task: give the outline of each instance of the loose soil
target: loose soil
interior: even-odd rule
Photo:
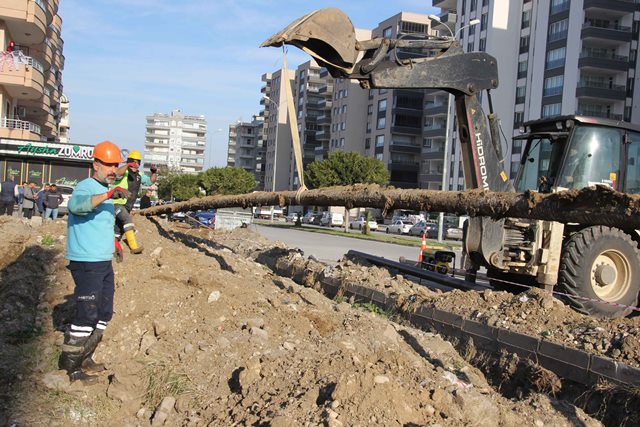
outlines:
[[[592,320],[537,292],[518,295],[497,292],[440,294],[381,269],[345,260],[332,268],[308,259],[280,244],[267,241],[248,228],[227,232],[183,228],[176,224],[137,217],[138,238],[146,248],[142,255],[126,255],[123,263],[115,264],[116,278],[115,314],[94,357],[108,365],[98,384],[90,387],[70,383],[56,365],[64,327],[73,314],[73,283],[64,258],[66,222],[39,224],[1,216],[0,305],[0,425],[115,425],[402,426],[516,425],[595,426],[601,424],[571,404],[534,391],[509,400],[493,389],[481,371],[470,365],[449,342],[434,334],[409,327],[369,305],[351,305],[346,301],[328,299],[316,290],[318,277],[341,277],[411,301],[426,302],[493,324],[563,342],[639,366],[638,318],[610,321]],[[294,280],[276,274],[264,264],[274,260],[291,268]]]

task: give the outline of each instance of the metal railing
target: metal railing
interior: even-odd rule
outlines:
[[[549,34],[548,38],[548,42],[552,42],[560,40],[566,39],[568,35],[568,30],[558,32]]]
[[[614,84],[609,84],[608,82],[590,81],[586,80],[582,80],[578,82],[577,88],[590,88],[605,89],[609,89],[617,91],[622,91],[626,90],[626,86],[622,85]]]
[[[608,25],[589,22],[586,22],[582,24],[582,29],[591,28],[595,28],[606,29],[624,32],[631,32],[631,27],[611,24],[606,24]]]
[[[559,86],[555,87],[545,88],[543,90],[543,96],[550,96],[561,95],[563,90],[563,86]]]
[[[551,7],[551,14],[555,14],[561,12],[570,8],[570,1],[568,0],[566,1],[558,4]]]
[[[549,70],[552,69],[563,67],[565,64],[565,57],[561,59],[551,60],[547,61],[545,69]]]
[[[585,50],[580,53],[580,58],[586,58],[605,59],[624,62],[628,62],[630,57],[624,56],[603,52],[596,51],[592,50]]]
[[[577,112],[578,115],[582,115],[586,116],[604,118],[616,120],[622,120],[623,118],[622,114],[607,113],[606,111],[596,110],[585,108],[579,108]]]
[[[1,118],[0,121],[0,128],[12,129],[27,130],[37,134],[41,134],[41,129],[39,125],[26,121],[17,119]]]

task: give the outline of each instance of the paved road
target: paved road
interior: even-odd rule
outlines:
[[[420,241],[418,239],[415,247],[406,246],[381,242],[316,233],[311,233],[292,228],[287,229],[256,225],[251,225],[262,235],[268,239],[275,241],[280,241],[293,248],[301,248],[306,256],[311,255],[326,263],[334,264],[351,249],[387,258],[396,261],[402,256],[408,259],[417,260],[419,252]]]

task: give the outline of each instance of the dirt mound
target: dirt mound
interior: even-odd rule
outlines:
[[[331,301],[313,289],[276,275],[253,258],[287,252],[286,248],[266,242],[250,230],[238,230],[232,233],[188,230],[137,218],[140,231],[137,238],[146,248],[140,256],[126,254],[124,263],[116,264],[116,312],[95,355],[109,367],[99,384],[88,388],[69,383],[55,365],[62,337],[60,329],[71,316],[72,281],[61,255],[64,247],[65,222],[30,227],[15,219],[0,223],[1,233],[23,239],[23,250],[1,270],[0,295],[9,295],[16,287],[29,294],[22,304],[34,314],[21,318],[16,310],[2,311],[1,326],[17,324],[16,331],[24,331],[26,326],[41,327],[36,334],[19,333],[0,385],[5,404],[0,424],[37,425],[207,425],[335,426],[486,425],[600,425],[575,407],[536,393],[519,402],[504,398],[490,387],[481,372],[469,365],[448,342],[435,335],[390,322],[389,315],[367,305],[355,307],[346,302]],[[317,265],[327,274],[341,274],[397,294],[437,299],[442,297],[396,276],[345,262],[333,269]],[[2,241],[0,251],[8,251],[11,241]],[[297,271],[305,278],[309,271]],[[16,280],[21,275],[29,280]]]

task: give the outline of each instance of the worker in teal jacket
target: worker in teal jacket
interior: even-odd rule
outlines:
[[[65,332],[63,349],[59,359],[59,368],[67,370],[71,381],[81,380],[85,385],[96,381],[97,377],[86,373],[104,370],[104,365],[96,363],[92,357],[105,329],[113,314],[114,278],[112,263],[115,236],[114,232],[115,214],[113,199],[129,196],[127,190],[117,187],[109,190],[109,185],[115,181],[117,169],[122,160],[119,148],[110,141],[103,141],[94,147],[93,177],[80,181],[68,203],[68,231],[66,257],[70,262],[68,266],[75,283],[74,295],[75,305],[75,316]]]

